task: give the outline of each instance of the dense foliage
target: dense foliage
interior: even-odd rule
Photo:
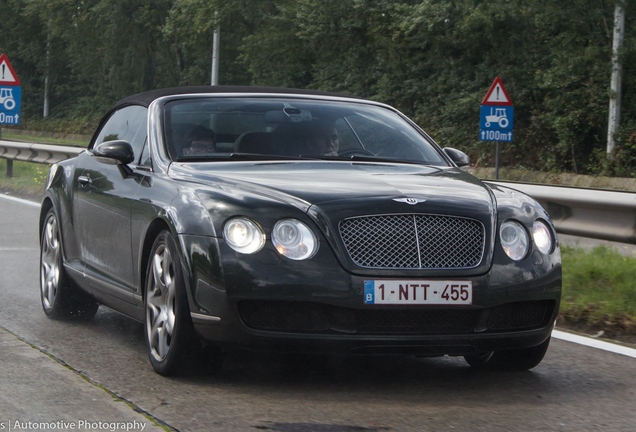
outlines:
[[[515,141],[503,145],[503,166],[633,176],[636,155],[636,3],[628,2],[624,53],[623,115],[614,162],[605,159],[614,6],[613,0],[331,0],[0,0],[0,52],[6,52],[23,83],[23,113],[31,124],[93,125],[96,119],[119,98],[138,91],[170,86],[209,84],[210,78],[212,37],[216,15],[221,27],[220,84],[251,84],[321,89],[367,97],[395,105],[425,128],[443,146],[453,146],[469,153],[473,162],[481,166],[493,164],[494,143],[477,141],[480,103],[495,76],[501,77],[515,105]],[[51,82],[51,120],[41,122],[45,75]],[[50,44],[50,61],[47,69],[47,40]]]

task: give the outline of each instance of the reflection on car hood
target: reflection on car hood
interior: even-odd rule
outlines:
[[[493,206],[492,198],[488,188],[475,178],[461,170],[409,164],[312,161],[277,161],[269,162],[172,163],[169,174],[173,178],[217,187],[238,188],[280,200],[296,206],[307,212],[312,205],[321,207],[342,206],[342,201],[356,202],[358,206],[366,207],[373,202],[405,198],[426,200],[428,209],[442,205],[448,214],[489,213]],[[420,207],[391,201],[398,208]]]

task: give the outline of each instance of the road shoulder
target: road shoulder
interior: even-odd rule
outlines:
[[[101,388],[70,367],[19,338],[5,329],[0,328],[0,362],[3,370],[0,376],[0,429],[7,430],[113,430],[113,425],[117,430],[144,431],[163,431],[171,429],[159,424],[156,420],[140,412],[136,412],[135,407]]]

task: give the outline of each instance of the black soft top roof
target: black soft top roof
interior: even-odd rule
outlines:
[[[289,88],[262,87],[242,86],[185,86],[183,87],[167,88],[148,91],[129,96],[118,101],[110,111],[129,105],[141,105],[147,107],[156,99],[166,96],[186,94],[217,93],[266,93],[279,94],[302,95],[317,95],[343,97],[359,99],[359,98],[351,96],[335,93]]]

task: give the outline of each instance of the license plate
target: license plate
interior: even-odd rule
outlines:
[[[458,280],[364,280],[364,304],[434,305],[472,305],[472,281]]]

